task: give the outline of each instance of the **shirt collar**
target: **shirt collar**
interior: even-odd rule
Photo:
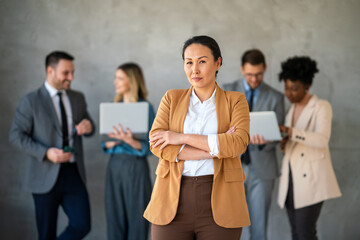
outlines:
[[[50,85],[46,80],[45,83],[46,84],[44,84],[51,97],[52,98],[57,95],[58,92],[62,92],[63,96],[66,95],[66,91],[64,90],[58,90]]]
[[[192,103],[192,105],[196,105],[197,103],[201,103],[200,99],[198,97],[195,93],[195,88],[193,88],[192,91],[190,99]],[[215,99],[216,93],[216,87],[210,98],[204,101],[203,103],[207,103],[210,102],[214,104],[215,104],[216,97]]]
[[[250,87],[245,79],[246,78],[243,78],[244,88],[246,92],[250,91]],[[259,88],[258,86],[255,90],[254,88],[254,92],[257,92],[261,90],[263,83],[261,82],[259,86]]]

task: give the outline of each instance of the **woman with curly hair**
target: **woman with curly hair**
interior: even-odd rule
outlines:
[[[320,99],[315,95],[309,94],[309,89],[312,83],[314,76],[318,71],[316,62],[308,57],[294,57],[287,60],[280,65],[282,69],[279,75],[279,80],[285,82],[285,95],[292,104],[285,121],[285,126],[280,126],[280,130],[287,135],[281,142],[281,147],[284,151],[284,155],[282,163],[282,174],[280,178],[278,201],[281,208],[286,207],[291,227],[292,235],[292,239],[301,240],[310,240],[317,239],[316,230],[316,223],[319,216],[324,200],[341,196],[341,194],[332,165],[328,144],[331,132],[332,108],[328,101]]]

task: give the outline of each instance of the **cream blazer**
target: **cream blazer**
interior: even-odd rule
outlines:
[[[313,95],[304,109],[292,130],[292,136],[285,146],[285,154],[282,161],[282,170],[279,184],[278,203],[283,209],[287,195],[289,179],[289,163],[291,168],[293,178],[294,198],[294,207],[296,209],[312,205],[331,198],[341,197],[341,193],[335,175],[332,164],[328,145],[331,132],[332,110],[331,105],[327,101],[319,99],[317,96]],[[292,122],[294,105],[292,105],[285,119],[285,126],[290,127]]]
[[[246,149],[249,142],[249,132],[250,122],[248,105],[245,97],[242,93],[225,91],[216,86],[216,110],[218,126],[218,132],[219,152],[218,157],[213,158],[214,164],[214,177],[211,203],[214,221],[220,226],[228,228],[237,228],[250,225],[250,221],[246,201],[244,187],[245,176],[241,165],[240,156]],[[160,159],[156,171],[157,175],[152,194],[151,199],[145,211],[144,216],[147,220],[154,224],[161,225],[167,225],[173,220],[177,212],[184,161],[175,162],[181,146],[182,145],[169,145],[159,152],[159,147],[150,150]],[[165,130],[169,130],[182,133],[184,122],[188,109],[192,86],[191,88],[182,90],[169,90],[163,97],[151,130],[150,135],[158,131]],[[235,126],[237,130],[232,134],[224,134],[231,126]]]

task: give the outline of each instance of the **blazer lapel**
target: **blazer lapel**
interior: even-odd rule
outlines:
[[[292,104],[287,114],[287,116],[285,122],[285,126],[290,127],[291,127],[293,116],[294,108],[294,104]]]
[[[297,121],[295,125],[295,128],[299,129],[304,130],[307,128],[309,122],[310,122],[313,112],[315,108],[315,104],[317,99],[318,98],[314,95],[310,100],[303,110]],[[293,118],[294,108],[295,104],[292,104],[287,115],[285,122],[285,126],[290,127],[291,127],[292,122]],[[291,141],[290,142],[291,145],[287,146],[287,148],[286,152],[291,152],[291,150],[295,145],[296,147],[297,142]]]
[[[228,106],[228,104],[226,100],[226,96],[224,90],[222,90],[217,84],[216,89],[216,103],[215,101],[216,108],[216,112],[218,125],[218,129],[217,132],[219,133],[223,133],[227,131],[229,127],[227,123],[230,123],[230,112]]]
[[[215,102],[216,107],[217,123],[218,127],[217,131],[219,135],[219,133],[224,133],[228,130],[230,121],[230,114],[229,105],[227,101],[226,95],[224,90],[222,90],[216,83],[216,104]],[[221,166],[223,162],[222,160],[217,158],[213,158],[214,166],[214,179],[218,176],[220,169],[221,171]]]
[[[296,123],[295,127],[299,129],[304,130],[307,128],[308,124],[310,121],[312,116],[315,109],[315,105],[317,98],[315,94],[314,96],[312,96],[308,103],[303,110]]]
[[[176,107],[173,108],[173,112],[171,112],[169,117],[171,118],[170,122],[173,124],[169,125],[169,130],[175,131],[176,132],[183,133],[183,129],[184,123],[188,110],[190,99],[190,98],[192,91],[192,87],[185,91],[179,96],[177,98],[172,100],[176,102]],[[181,178],[183,170],[184,162],[185,161],[180,161],[179,163],[174,165],[176,169],[175,174],[178,178]]]
[[[191,95],[193,87],[191,87],[180,96],[179,97],[177,106],[174,111],[173,114],[172,120],[174,121],[174,125],[169,127],[172,127],[177,128],[173,130],[183,133],[183,128],[185,119],[187,114]]]
[[[293,116],[294,108],[294,104],[292,104],[286,116],[285,122],[285,126],[287,127],[291,127]],[[290,152],[292,151],[288,150],[287,149],[291,149],[296,143],[292,141],[288,141],[287,144],[285,153],[286,155],[286,152]]]
[[[57,116],[57,114],[53,104],[53,102],[45,86],[46,85],[43,85],[40,90],[41,103],[43,104],[45,111],[49,116],[49,119],[51,119],[53,123],[54,127],[58,133],[62,136],[62,131],[59,120]]]

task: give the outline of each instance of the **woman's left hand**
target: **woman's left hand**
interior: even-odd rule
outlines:
[[[155,144],[151,147],[154,148],[160,145],[161,143],[159,150],[161,150],[167,146],[168,145],[178,145],[183,144],[182,139],[182,135],[184,134],[174,132],[172,131],[160,131],[155,133],[150,136],[150,141],[151,143],[155,142]]]
[[[122,124],[118,124],[118,128],[117,129],[114,125],[113,128],[114,132],[112,133],[108,133],[108,136],[109,138],[121,140],[127,143],[131,143],[129,142],[133,141],[133,135],[129,128],[126,129],[126,131],[124,131],[121,125]]]
[[[287,133],[288,131],[288,127],[281,125],[279,125],[280,132]]]
[[[264,145],[270,142],[273,142],[271,141],[264,140],[263,135],[254,134],[254,135],[250,137],[250,144],[259,145]]]

